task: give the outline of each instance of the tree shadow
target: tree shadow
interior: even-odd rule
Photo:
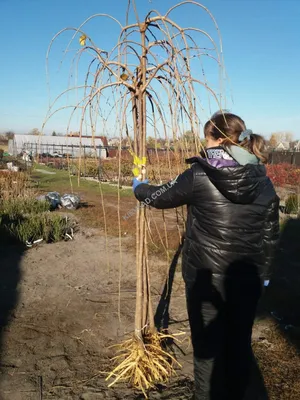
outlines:
[[[171,264],[170,264],[168,276],[166,280],[162,294],[158,304],[154,318],[155,325],[158,331],[167,331],[170,323],[170,319],[169,310],[173,285],[176,269],[178,262],[184,243],[184,238],[182,241],[173,257]]]
[[[259,316],[264,317],[272,315],[274,319],[278,321],[282,334],[300,351],[300,219],[290,219],[284,224],[274,261],[274,273],[269,286],[266,290],[265,294],[262,299],[259,309]]]
[[[20,244],[11,243],[10,238],[6,236],[6,238],[0,235],[0,278],[0,330],[1,328],[0,337],[0,368],[4,366],[2,365],[3,347],[3,336],[6,328],[10,322],[14,310],[18,302],[19,298],[18,286],[21,276],[20,267],[20,263],[26,247]]]

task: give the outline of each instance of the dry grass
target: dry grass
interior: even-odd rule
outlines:
[[[279,328],[273,325],[266,335],[266,340],[254,344],[254,351],[264,378],[267,389],[271,400],[300,400],[300,383],[299,370],[300,360],[299,353],[296,349],[283,335]]]
[[[8,145],[9,144],[5,143],[6,144],[0,143],[0,150],[4,150],[2,151],[7,152],[8,150]]]
[[[18,197],[22,196],[23,197],[29,196],[32,192],[30,188],[30,184],[29,175],[24,172],[20,172],[0,171],[0,200],[7,200]]]

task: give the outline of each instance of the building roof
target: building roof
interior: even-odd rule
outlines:
[[[34,144],[44,144],[49,145],[80,146],[78,145],[91,147],[98,146],[104,146],[103,140],[99,137],[100,138],[84,137],[85,136],[79,137],[58,136],[40,135],[23,135],[15,134],[14,139],[15,144],[31,143]]]
[[[299,140],[295,142],[294,143],[294,147],[293,145],[294,149],[295,149],[299,151],[300,151],[300,140]]]
[[[288,142],[279,142],[276,147],[276,149],[278,149],[289,150],[290,146],[290,143]]]

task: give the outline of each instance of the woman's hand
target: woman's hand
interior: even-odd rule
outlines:
[[[149,183],[148,179],[146,179],[142,181],[138,180],[140,179],[134,178],[133,177],[133,182],[132,187],[134,192],[136,188],[136,187],[140,185],[141,184],[147,184]]]

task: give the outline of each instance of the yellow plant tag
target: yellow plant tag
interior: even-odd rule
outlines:
[[[140,175],[140,170],[139,169],[135,167],[135,169],[134,167],[132,171],[134,176],[136,177]]]
[[[87,37],[84,33],[79,39],[79,42],[81,46],[85,46]]]
[[[133,158],[133,163],[135,166],[132,171],[134,176],[136,177],[140,175],[141,175],[143,168],[145,168],[146,162],[146,157],[141,157],[143,158],[138,157],[133,151],[129,150],[129,151]]]

